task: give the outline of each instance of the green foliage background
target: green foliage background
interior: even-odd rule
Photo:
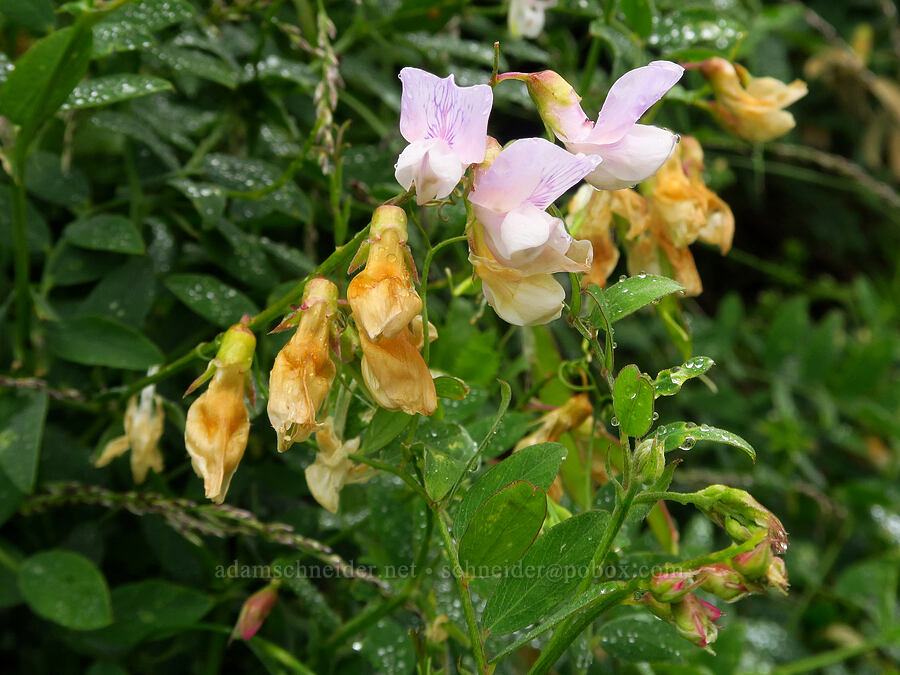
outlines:
[[[216,574],[234,561],[325,568],[305,540],[279,544],[270,523],[281,523],[376,571],[410,564],[424,528],[424,508],[399,480],[386,474],[344,489],[340,514],[325,513],[309,496],[303,474],[315,451],[304,444],[278,457],[260,395],[248,448],[227,500],[252,512],[255,525],[214,522],[211,535],[197,536],[178,514],[204,519],[202,487],[184,454],[182,393],[215,351],[205,343],[244,314],[267,308],[368,222],[373,207],[398,193],[392,167],[404,143],[398,132],[401,66],[414,65],[468,84],[488,81],[499,39],[502,70],[556,69],[583,93],[585,109],[598,109],[612,80],[654,58],[689,61],[716,54],[737,59],[755,74],[793,80],[816,53],[845,47],[859,24],[873,29],[868,73],[896,82],[900,69],[900,28],[890,2],[625,1],[560,0],[536,41],[511,37],[502,4],[397,0],[349,2],[141,0],[104,14],[101,2],[0,1],[0,130],[7,174],[24,171],[30,267],[26,333],[15,307],[13,228],[15,197],[8,174],[0,177],[0,364],[0,617],[0,654],[12,673],[305,672],[412,672],[419,659],[408,634],[449,615],[448,640],[425,648],[434,668],[455,668],[467,637],[449,575],[434,574],[394,613],[327,649],[325,640],[377,597],[378,589],[356,578],[288,579],[261,635],[245,645],[225,643],[243,600],[264,582]],[[790,135],[761,149],[723,133],[694,102],[704,82],[692,72],[667,97],[654,122],[698,137],[707,152],[708,182],[733,208],[737,224],[733,253],[695,251],[705,291],[697,300],[682,301],[696,353],[714,358],[713,390],[695,381],[677,398],[657,401],[661,420],[691,419],[737,431],[757,448],[757,464],[729,448],[705,444],[685,453],[674,486],[686,492],[716,482],[745,488],[780,517],[790,533],[788,597],[755,597],[730,607],[713,657],[622,607],[595,627],[603,652],[588,668],[582,639],[559,665],[560,672],[697,673],[898,672],[898,584],[900,564],[900,336],[898,330],[900,200],[890,165],[874,166],[864,143],[874,125],[898,115],[846,72],[810,80],[810,94],[791,108],[799,124]],[[462,247],[444,248],[432,269],[428,312],[441,337],[432,346],[432,367],[462,379],[472,389],[462,401],[443,399],[443,427],[464,438],[484,436],[500,400],[497,376],[511,384],[514,404],[489,452],[496,457],[511,448],[538,414],[525,407],[529,391],[556,405],[569,393],[552,376],[560,359],[579,358],[579,339],[562,321],[542,329],[512,329],[481,306]],[[90,458],[120,431],[125,402],[150,365],[179,359],[180,368],[157,386],[166,401],[165,473],[153,474],[135,496],[126,460],[95,470]],[[617,324],[619,354],[653,373],[682,361],[654,311],[645,311]],[[490,132],[502,141],[544,133],[524,88],[511,83],[496,88]],[[725,538],[690,508],[673,505],[684,557],[724,546]],[[658,543],[635,523],[620,534],[621,564],[661,560]],[[461,233],[466,214],[458,207],[423,212],[421,227],[433,243]],[[267,373],[287,334],[260,337],[254,376],[263,395]],[[45,59],[26,72],[11,65],[45,35]],[[60,62],[48,96],[32,101],[43,72]],[[425,249],[420,231],[411,228],[411,247],[421,270]],[[496,672],[523,672],[529,654],[519,653]],[[115,505],[105,492],[86,505],[90,486],[124,496]],[[438,571],[443,565],[435,545],[427,560]],[[351,431],[364,432],[365,421],[351,414]],[[141,501],[145,492],[163,496],[163,503]],[[396,592],[406,579],[388,578]]]

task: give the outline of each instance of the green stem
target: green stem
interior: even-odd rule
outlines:
[[[650,503],[654,503],[661,500],[672,501],[682,504],[696,504],[700,500],[697,495],[690,493],[680,493],[674,492],[661,491],[657,492],[645,492],[635,498],[634,504]]]
[[[840,648],[810,656],[776,668],[772,671],[773,675],[794,675],[821,669],[827,666],[838,663],[900,640],[900,626],[895,626],[894,628],[885,632],[880,635],[856,645]]]
[[[421,289],[423,332],[423,358],[427,364],[429,360],[430,352],[429,330],[427,298],[428,278],[431,263],[436,253],[444,247],[454,243],[468,240],[468,235],[461,235],[442,241],[430,249],[427,254],[423,266],[423,270],[421,278]]]
[[[601,46],[601,41],[597,36],[591,38],[589,49],[580,83],[580,91],[583,96],[589,92],[599,58]]]
[[[481,633],[478,628],[468,589],[468,584],[459,561],[457,550],[441,512],[434,508],[439,532],[443,542],[446,554],[449,560],[463,607],[466,622],[477,669],[478,675],[487,675],[487,665]]]
[[[29,348],[30,336],[31,304],[29,278],[30,266],[29,251],[27,235],[27,210],[24,183],[24,166],[20,165],[16,169],[14,179],[10,186],[13,204],[14,277],[16,306],[16,316],[14,349],[15,359],[24,369],[28,370],[30,359]]]
[[[417,587],[424,569],[431,542],[434,517],[432,511],[428,510],[426,514],[426,528],[422,542],[413,564],[412,573],[399,593],[380,603],[371,605],[355,617],[336,630],[326,641],[323,647],[324,651],[331,651],[337,648],[348,639],[354,636],[383,617],[388,615],[396,608],[406,601]]]

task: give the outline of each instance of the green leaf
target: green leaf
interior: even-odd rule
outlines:
[[[173,90],[172,84],[166,80],[158,77],[128,73],[123,73],[89,79],[77,85],[61,108],[63,110],[74,110],[98,107],[145,96],[160,92]]]
[[[149,126],[134,116],[106,110],[93,114],[89,121],[90,125],[105,131],[123,135],[145,145],[170,169],[177,169],[179,165],[179,160],[171,148],[159,138]]]
[[[78,314],[84,315],[93,314],[101,314],[131,326],[141,326],[150,309],[155,293],[156,281],[151,260],[144,256],[134,256],[127,259],[125,263],[108,271],[78,307]]]
[[[39,553],[26,559],[19,568],[18,585],[27,604],[39,616],[74,630],[90,630],[109,625],[112,620],[112,615],[109,590],[102,574],[92,562],[80,554],[59,550],[52,550]]]
[[[520,559],[532,544],[539,532],[546,516],[547,505],[546,492],[526,481],[517,481],[499,491],[482,504],[472,517],[466,530],[459,541],[459,560],[468,576],[493,576],[512,563]]]
[[[392,619],[385,617],[367,629],[362,643],[361,650],[376,672],[400,675],[410,675],[415,671],[416,655],[413,641],[410,635],[409,630]]]
[[[577,612],[607,603],[614,604],[624,599],[630,595],[621,586],[620,582],[604,582],[593,586],[585,592],[566,602],[537,626],[521,635],[512,643],[504,646],[502,650],[491,658],[491,662],[495,663],[560,623]]]
[[[717,442],[733,446],[742,450],[755,461],[756,457],[755,451],[749,443],[739,436],[728,431],[703,424],[699,425],[689,422],[677,422],[660,426],[656,431],[656,438],[663,443],[665,452],[677,449],[688,450],[692,448],[697,441],[708,441]]]
[[[450,376],[440,376],[434,379],[435,387],[438,397],[451,399],[458,401],[462,400],[469,394],[469,388],[464,381],[458,378]]]
[[[81,316],[59,324],[54,324],[54,330],[47,333],[47,340],[50,351],[62,359],[86,365],[97,365],[124,369],[143,370],[163,362],[163,355],[155,345],[141,333],[133,328],[103,316]]]
[[[558,443],[542,443],[527,447],[515,453],[487,471],[468,489],[456,512],[454,523],[454,532],[465,532],[474,513],[488,499],[504,487],[521,479],[545,490],[549,489],[558,472],[561,465],[567,454],[566,448]]]
[[[93,28],[94,40],[93,57],[98,58],[117,51],[130,51],[151,46],[154,41],[151,33],[192,18],[195,10],[187,0],[142,0],[137,2],[131,2],[114,12]]]
[[[425,489],[432,499],[438,500],[444,497],[465,471],[469,461],[476,453],[476,445],[464,427],[455,423],[430,420],[417,428],[415,439],[425,445],[424,476]]]
[[[649,430],[653,420],[654,398],[653,386],[647,376],[641,374],[637,366],[632,364],[627,366],[620,371],[614,383],[613,396],[613,407],[621,431],[631,437],[641,437]]]
[[[114,588],[111,595],[114,623],[84,638],[94,644],[120,649],[130,649],[154,634],[170,629],[178,629],[200,620],[213,608],[213,601],[209,596],[192,588],[175,584],[159,579],[147,579]]]
[[[379,407],[367,426],[361,449],[362,454],[372,454],[385,447],[406,429],[413,416],[401,411],[390,411]]]
[[[686,50],[701,47],[711,48],[723,55],[728,54],[744,37],[746,33],[745,28],[727,13],[716,9],[700,8],[690,8],[682,10],[678,9],[663,14],[648,39],[648,44],[659,50],[665,58],[669,58]]]
[[[0,390],[0,469],[20,493],[28,495],[31,491],[35,482],[48,401],[47,394],[43,392],[9,388]]]
[[[56,28],[56,20],[52,0],[0,0],[0,13],[6,20],[10,24],[24,28],[33,34],[44,34]]]
[[[221,186],[210,183],[199,183],[184,179],[172,179],[168,184],[176,189],[190,200],[206,226],[212,226],[220,220],[224,213],[227,202],[227,197],[225,191]]]
[[[711,358],[704,356],[698,356],[686,361],[683,365],[660,371],[654,381],[653,386],[656,397],[663,396],[671,396],[677,393],[688,379],[698,377],[706,373],[715,363]]]
[[[121,256],[115,253],[96,251],[61,244],[50,263],[50,274],[55,286],[65,286],[79,284],[95,280],[102,277],[107,270],[121,262]]]
[[[68,242],[83,248],[129,254],[144,254],[145,248],[139,230],[129,218],[115,214],[103,214],[70,223],[64,230],[64,235]]]
[[[488,599],[482,619],[482,626],[491,633],[497,635],[513,632],[537,621],[567,597],[579,584],[607,526],[609,518],[608,512],[596,510],[579,514],[560,523],[549,530],[531,547],[516,567],[522,573],[503,577],[493,595]]]
[[[627,24],[642,38],[648,37],[652,33],[654,12],[650,0],[619,0],[619,7],[625,16]]]
[[[226,328],[240,320],[244,314],[255,315],[258,311],[256,305],[242,293],[211,276],[199,274],[178,274],[169,276],[165,282],[166,287],[191,309],[198,314],[217,326]]]
[[[90,199],[90,186],[87,176],[79,169],[73,167],[63,171],[61,157],[53,153],[39,150],[31,153],[26,162],[25,181],[26,190],[30,193],[53,204],[69,207],[79,206]]]
[[[216,58],[203,51],[188,49],[171,45],[149,48],[148,52],[154,55],[163,63],[177,72],[188,73],[207,80],[215,82],[230,89],[235,89],[238,84],[238,75],[227,62]]]
[[[681,637],[672,626],[654,617],[647,615],[638,615],[614,619],[602,625],[597,631],[597,636],[604,650],[613,656],[628,662],[682,661],[684,654],[699,653],[698,649]]]
[[[834,587],[835,594],[846,602],[865,611],[885,629],[895,622],[895,602],[900,572],[896,559],[871,559],[856,563],[846,569],[840,574]]]
[[[604,293],[609,309],[608,320],[613,323],[651,303],[667,295],[683,290],[682,286],[675,281],[666,277],[650,275],[638,275],[620,281],[606,289]]]
[[[0,114],[22,127],[17,142],[17,154],[23,158],[36,131],[57,111],[86,72],[90,61],[92,40],[91,32],[79,21],[76,25],[54,32],[34,44],[15,64],[0,92]]]

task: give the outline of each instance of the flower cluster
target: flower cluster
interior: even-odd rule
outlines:
[[[625,240],[629,268],[674,275],[690,293],[700,293],[700,284],[688,246],[698,239],[728,251],[734,231],[732,211],[703,181],[703,152],[696,141],[638,121],[679,81],[685,69],[673,62],[656,61],[626,73],[613,84],[595,120],[587,116],[573,87],[554,71],[499,73],[489,85],[457,86],[452,75],[442,78],[415,68],[403,68],[399,129],[407,144],[394,166],[396,179],[420,205],[447,199],[454,192],[465,200],[470,261],[487,301],[500,317],[515,325],[544,324],[561,315],[566,293],[554,273],[584,273],[584,281],[602,285],[619,260],[613,233]],[[364,478],[364,471],[351,460],[360,439],[342,439],[346,407],[337,401],[363,384],[371,401],[387,410],[431,416],[439,408],[434,380],[422,351],[438,332],[424,320],[415,264],[407,243],[407,223],[403,197],[375,209],[368,232],[347,273],[362,268],[345,289],[351,324],[343,316],[338,285],[321,277],[306,282],[301,304],[276,330],[295,329],[277,356],[270,374],[267,409],[279,453],[316,435],[317,456],[305,473],[312,496],[331,512],[337,509],[342,485]],[[221,504],[247,445],[251,417],[244,401],[256,344],[247,318],[224,333],[216,356],[187,392],[210,380],[209,388],[192,403],[186,418],[185,443],[195,471],[203,478],[207,497]],[[790,128],[782,107],[802,94],[798,84],[776,86],[767,78],[753,80],[739,67],[714,59],[698,66],[712,81],[728,126],[757,141]],[[124,436],[110,442],[96,463],[101,466],[131,447],[134,478],[141,483],[149,469],[163,470],[157,445],[163,425],[161,402],[150,387],[128,403]],[[487,133],[495,86],[507,81],[523,81],[543,121],[562,145],[540,138],[515,139],[504,147]],[[586,422],[592,412],[586,397],[578,396],[543,420],[540,428],[522,443],[550,440]],[[718,511],[710,512],[739,541],[747,540],[757,526],[744,499],[738,507],[723,497]],[[518,30],[529,35],[551,2],[529,2],[514,6]],[[350,369],[337,394],[331,388],[342,366],[341,343],[360,358],[358,370]],[[553,202],[584,180],[569,207],[568,226],[584,239],[574,238]],[[650,447],[641,459],[641,475],[649,480],[661,470],[658,450]],[[774,525],[769,540],[774,553],[780,552]],[[749,99],[754,96],[771,104],[768,113]],[[735,90],[732,73],[747,90]],[[640,193],[628,188],[642,182]]]

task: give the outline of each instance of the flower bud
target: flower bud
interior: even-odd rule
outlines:
[[[667,572],[655,574],[650,580],[649,589],[654,599],[660,602],[673,602],[679,600],[701,584],[704,580],[704,574],[702,570],[685,570],[683,571]]]
[[[593,125],[583,111],[580,105],[581,98],[570,84],[557,73],[551,70],[532,73],[511,72],[498,75],[497,82],[508,79],[515,79],[525,82],[529,93],[544,123],[562,140],[574,140],[587,134],[593,129]]]
[[[243,455],[248,440],[250,423],[244,400],[245,379],[251,364],[255,347],[255,336],[244,324],[236,324],[227,330],[215,359],[207,370],[213,374],[209,388],[195,400],[188,410],[185,427],[185,443],[195,471],[204,480],[206,497],[217,503],[223,502],[234,474]]]
[[[679,602],[673,605],[673,625],[682,636],[700,647],[706,647],[717,639],[717,628],[715,623],[721,616],[722,612],[713,605],[689,593]]]
[[[641,442],[637,447],[634,454],[635,470],[638,477],[645,485],[652,485],[659,479],[665,467],[665,454],[663,444],[658,442],[654,437]]]
[[[94,462],[95,467],[103,467],[131,448],[130,464],[134,482],[139,485],[145,481],[148,472],[151,468],[157,473],[161,473],[164,468],[163,456],[159,449],[158,444],[163,432],[165,416],[163,410],[161,397],[155,395],[155,385],[149,385],[143,389],[139,395],[134,395],[129,399],[124,419],[125,434],[109,441],[98,458]]]
[[[779,519],[770,511],[764,507],[745,491],[723,485],[712,485],[696,493],[699,498],[698,507],[702,512],[725,529],[728,534],[738,543],[746,541],[761,531],[766,532],[768,541],[773,553],[779,554],[787,551],[787,534]]]
[[[734,602],[759,589],[751,583],[740,573],[723,563],[717,563],[701,568],[705,576],[701,588],[727,602]]]
[[[310,492],[317,502],[333,514],[338,511],[340,491],[346,483],[359,482],[368,479],[368,468],[354,463],[347,457],[359,449],[359,438],[343,441],[335,433],[333,418],[328,417],[315,434],[318,449],[314,463],[306,468],[305,475]]]
[[[365,269],[350,282],[347,291],[347,298],[359,329],[372,341],[378,341],[383,337],[392,338],[405,328],[422,309],[422,303],[412,283],[412,275],[415,269],[407,246],[407,224],[405,212],[400,207],[384,205],[376,209],[373,215],[369,241],[360,248],[360,254],[368,246],[368,254]]]
[[[287,450],[293,443],[307,440],[318,426],[316,417],[328,395],[336,370],[330,354],[330,343],[334,330],[333,318],[337,312],[338,291],[336,285],[325,279],[317,278],[309,281],[304,290],[300,320],[294,335],[277,356],[270,374],[270,389],[267,407],[268,417],[277,435],[277,447],[280,452]]]
[[[789,587],[789,583],[787,574],[786,565],[782,558],[776,556],[773,557],[769,566],[766,571],[766,580],[769,586],[773,587],[781,593],[786,595]]]
[[[648,609],[652,613],[656,616],[670,623],[672,619],[672,605],[668,602],[661,602],[654,597],[652,593],[646,593],[640,600]]]
[[[735,570],[751,580],[755,580],[765,575],[769,567],[772,560],[772,554],[770,544],[765,539],[750,551],[736,555],[732,558],[731,563]]]
[[[808,86],[799,78],[788,85],[772,77],[753,78],[741,65],[731,63],[719,57],[714,57],[696,65],[712,86],[716,97],[716,102],[708,104],[709,109],[723,127],[735,134],[751,142],[763,142],[782,136],[795,126],[794,116],[783,109],[806,95]]]
[[[242,606],[239,616],[231,635],[231,639],[238,637],[245,641],[250,640],[259,630],[278,599],[278,590],[279,582],[275,581],[247,598]]]
[[[361,369],[364,381],[378,404],[388,410],[402,410],[410,414],[432,415],[438,406],[434,382],[429,370],[417,347],[422,338],[421,331],[418,338],[409,327],[405,327],[392,338],[383,337],[379,342],[372,342],[362,329],[359,334],[363,355]]]

